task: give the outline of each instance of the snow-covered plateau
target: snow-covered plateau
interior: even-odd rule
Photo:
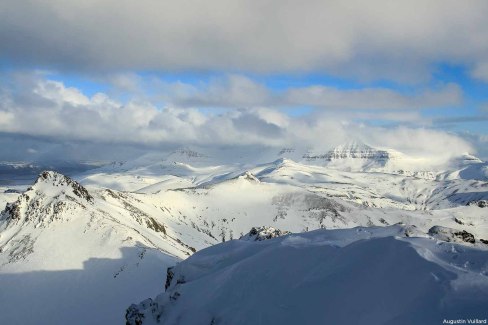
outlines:
[[[488,163],[466,154],[454,158],[444,165],[426,167],[426,162],[389,149],[376,149],[355,141],[322,153],[286,148],[282,150],[241,153],[184,148],[168,154],[149,154],[131,161],[116,162],[68,176],[52,171],[42,172],[30,187],[19,184],[0,186],[0,203],[4,208],[0,216],[0,323],[19,324],[298,324],[442,324],[443,319],[487,319],[488,298]]]

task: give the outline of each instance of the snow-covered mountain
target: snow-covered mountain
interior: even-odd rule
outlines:
[[[3,322],[13,324],[86,324],[88,311],[96,324],[114,324],[123,322],[122,309],[137,296],[143,298],[150,292],[158,292],[158,283],[165,281],[162,270],[192,253],[194,249],[183,243],[161,223],[135,206],[132,198],[109,190],[92,193],[72,179],[54,172],[43,172],[33,186],[18,197],[16,201],[8,204],[0,217],[0,308]],[[29,305],[27,312],[19,306]]]
[[[198,251],[224,241],[232,240],[229,246],[236,245],[234,239],[243,237],[250,239],[276,237],[290,231],[296,234],[321,228],[336,229],[363,227],[401,225],[402,236],[435,238],[439,242],[459,242],[466,247],[473,247],[486,257],[488,226],[484,202],[488,201],[487,181],[472,171],[483,171],[487,163],[471,158],[459,158],[450,170],[430,171],[429,177],[405,170],[388,170],[392,163],[404,159],[402,155],[356,144],[332,151],[328,161],[306,161],[300,151],[290,148],[276,152],[253,154],[185,149],[167,153],[149,154],[131,161],[116,163],[82,173],[70,178],[55,172],[42,172],[31,188],[0,186],[0,199],[6,206],[0,217],[0,286],[0,313],[6,322],[28,324],[44,323],[85,323],[86,310],[90,310],[90,316],[104,324],[121,323],[127,305],[156,295],[163,290],[166,279],[165,270]],[[364,161],[386,163],[381,167],[364,168]],[[31,305],[32,313],[18,313],[18,307],[24,304]],[[361,168],[351,168],[349,161],[360,161]],[[254,232],[245,236],[254,226]],[[472,254],[465,259],[471,261]]]
[[[443,319],[486,319],[486,304],[488,300],[488,280],[487,249],[480,246],[467,247],[456,244],[442,242],[417,232],[412,235],[409,229],[398,225],[382,228],[374,227],[343,230],[321,230],[305,233],[289,235],[264,241],[237,240],[214,246],[199,252],[168,271],[166,291],[154,299],[147,299],[128,308],[126,315],[127,322],[132,325],[169,324],[363,324],[431,324],[442,323]]]
[[[438,162],[432,162],[428,158],[419,156],[411,156],[390,148],[384,149],[375,148],[356,140],[351,140],[332,149],[324,153],[314,151],[310,151],[304,154],[298,161],[305,164],[319,165],[338,170],[358,172],[375,172],[413,176],[418,178],[437,179],[465,179],[488,180],[488,170],[487,163],[472,155],[465,153],[451,159],[442,163]]]
[[[359,159],[366,160],[374,160],[378,162],[385,162],[391,159],[396,157],[392,150],[381,150],[373,148],[359,141],[355,140],[351,140],[332,149],[324,154],[308,154],[304,155],[304,158],[311,161],[316,160],[334,161],[337,160]]]
[[[439,178],[446,179],[458,179],[473,180],[488,181],[488,162],[484,162],[478,158],[472,155],[465,154],[455,158],[450,162],[451,168],[445,172],[441,173]]]
[[[391,149],[383,150],[374,148],[356,140],[351,140],[332,149],[324,153],[319,153],[311,151],[303,155],[303,162],[319,165],[325,165],[331,168],[344,170],[363,171],[377,170],[381,169],[392,170],[392,161],[400,159],[404,161],[406,157],[400,153]]]
[[[326,167],[328,171],[336,170],[340,171],[397,174],[432,180],[437,179],[473,179],[487,181],[487,165],[476,157],[467,155],[461,155],[444,165],[437,168],[425,169],[429,165],[424,158],[412,157],[392,149],[380,149],[374,148],[358,141],[350,141],[324,153],[293,148],[283,148],[277,151],[268,149],[237,152],[232,148],[226,148],[209,150],[205,148],[183,148],[167,153],[150,153],[128,162],[115,162],[98,169],[89,171],[78,176],[83,184],[88,186],[103,187],[124,191],[153,190],[152,186],[158,184],[160,189],[184,188],[213,183],[232,178],[257,167],[288,161],[296,162],[308,168],[312,166],[319,166]]]
[[[391,148],[376,148],[366,144],[358,140],[350,140],[327,151],[323,152],[314,150],[310,150],[303,154],[301,159],[291,158],[294,160],[306,164],[326,166],[330,168],[353,171],[379,172],[400,174],[425,178],[433,178],[438,177],[445,178],[448,174],[451,179],[455,178],[487,180],[486,167],[486,163],[475,156],[467,153],[461,153],[447,161],[435,160],[428,156],[417,155],[413,156]],[[455,172],[469,168],[470,172],[466,172],[461,175]]]

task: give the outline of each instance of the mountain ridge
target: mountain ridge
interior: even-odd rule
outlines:
[[[110,308],[119,308],[121,318],[126,307],[132,303],[157,293],[153,283],[164,283],[164,268],[170,267],[209,246],[243,237],[254,226],[264,239],[283,228],[296,234],[322,228],[333,229],[360,227],[390,226],[401,223],[407,237],[436,237],[439,242],[446,242],[445,234],[454,236],[451,241],[467,247],[483,248],[488,237],[488,225],[486,221],[483,200],[487,200],[486,181],[467,179],[453,175],[445,179],[416,177],[406,174],[366,171],[350,171],[309,164],[275,156],[271,162],[255,164],[225,164],[193,166],[185,163],[145,160],[146,166],[134,163],[135,169],[125,169],[101,175],[98,170],[71,178],[58,173],[47,171],[41,174],[33,185],[21,194],[10,192],[3,195],[18,196],[8,207],[19,206],[17,218],[5,217],[12,213],[5,209],[0,220],[0,285],[6,289],[3,300],[9,301],[0,310],[5,319],[11,320],[18,316],[11,313],[20,302],[29,301],[39,312],[54,305],[33,301],[28,295],[28,288],[16,292],[10,283],[17,273],[35,274],[42,269],[69,274],[83,274],[80,270],[86,267],[88,260],[91,271],[103,264],[103,270],[92,274],[98,287],[89,287],[96,293],[103,289],[115,292],[123,291],[120,297],[110,296]],[[131,295],[134,283],[140,283],[147,275],[149,279],[137,290],[137,297]],[[106,309],[90,305],[94,314],[103,315]],[[428,235],[431,229],[443,229],[443,236]],[[42,288],[42,277],[37,277],[31,288]],[[84,301],[77,313],[89,304],[88,297],[83,296]],[[483,164],[471,159],[468,166],[479,167]],[[51,286],[62,285],[52,278],[49,282]],[[126,186],[124,190],[116,190],[117,183]],[[62,322],[77,323],[65,317]],[[121,257],[118,252],[131,252]],[[80,290],[73,282],[73,290]],[[61,300],[70,298],[60,294]],[[469,238],[469,243],[458,239]],[[131,283],[119,282],[121,278]],[[24,323],[35,323],[26,319]]]

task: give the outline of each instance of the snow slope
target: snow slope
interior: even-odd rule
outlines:
[[[244,156],[239,163],[233,150],[216,153],[216,156],[188,149],[177,151],[168,155],[152,155],[144,156],[133,161],[104,167],[76,177],[81,183],[89,188],[108,188],[123,191],[146,193],[163,192],[167,190],[209,186],[235,178],[249,171],[259,179],[265,182],[284,183],[305,188],[359,203],[376,207],[394,207],[404,209],[439,209],[465,205],[471,201],[487,198],[485,185],[488,180],[486,163],[472,156],[463,155],[450,162],[448,169],[430,170],[420,170],[415,159],[389,149],[378,149],[356,142],[351,142],[337,147],[325,154],[319,160],[308,158],[307,154],[303,154],[303,158],[297,158],[297,150],[290,148],[283,149],[274,156],[280,158],[271,162],[259,161],[264,157],[272,156],[264,153],[253,158]],[[289,156],[300,159],[296,162],[287,158]]]
[[[261,241],[235,240],[200,251],[175,267],[170,272],[172,276],[166,291],[153,300],[149,299],[129,308],[126,316],[129,324],[180,324],[381,324],[441,324],[444,319],[486,319],[488,299],[488,249],[481,247],[466,247],[448,243],[440,243],[426,236],[413,238],[405,236],[406,229],[399,225],[383,228],[357,228],[346,230],[320,230]]]
[[[129,304],[157,294],[164,286],[166,269],[200,250],[224,241],[241,237],[253,227],[269,226],[296,233],[323,228],[332,229],[400,225],[408,235],[432,236],[441,241],[461,241],[468,250],[484,247],[482,240],[488,240],[488,212],[483,203],[488,199],[488,182],[480,176],[487,164],[471,157],[458,159],[450,170],[424,172],[341,168],[304,160],[297,162],[287,159],[288,155],[300,160],[301,154],[296,150],[288,148],[277,153],[260,153],[245,155],[215,153],[186,149],[167,154],[148,155],[129,162],[116,163],[69,178],[54,172],[43,172],[34,185],[23,193],[0,193],[0,202],[7,205],[0,218],[0,287],[0,312],[8,322],[26,324],[66,324],[86,323],[87,309],[94,320],[88,323],[116,324],[123,321],[123,314]],[[19,312],[22,305],[29,305],[32,312]],[[261,236],[265,238],[281,232],[272,230]],[[474,245],[461,239],[474,238]],[[375,153],[365,159],[376,159]]]
[[[164,269],[193,252],[190,248],[173,237],[171,231],[165,232],[165,226],[134,207],[130,200],[110,191],[91,193],[78,183],[63,175],[52,172],[43,172],[36,183],[5,209],[0,218],[0,314],[4,324],[115,324],[123,322],[123,310],[136,297],[144,298],[149,292],[157,293],[162,288],[164,281]]]

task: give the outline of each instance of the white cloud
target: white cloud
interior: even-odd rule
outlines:
[[[447,159],[453,155],[473,150],[469,143],[454,135],[428,129],[399,127],[395,128],[380,128],[363,125],[352,120],[353,115],[318,110],[310,114],[299,117],[291,117],[278,109],[257,107],[246,109],[235,109],[222,112],[205,114],[196,109],[171,107],[162,109],[146,101],[130,101],[124,105],[104,94],[99,93],[91,97],[86,96],[79,89],[65,87],[61,82],[47,80],[37,75],[32,75],[30,79],[25,75],[21,78],[12,77],[18,84],[0,85],[0,93],[4,97],[0,104],[0,131],[4,134],[15,134],[36,139],[44,139],[48,143],[56,143],[70,141],[80,141],[90,144],[94,151],[110,146],[131,145],[155,148],[174,145],[229,146],[256,146],[314,148],[321,150],[326,150],[352,137],[363,139],[372,145],[391,147],[401,151]],[[390,119],[415,119],[416,115],[394,111]],[[377,118],[376,113],[364,111],[365,118]],[[11,86],[19,91],[13,92],[9,90]]]
[[[464,153],[475,153],[475,149],[469,142],[454,134],[450,134],[443,131],[421,128],[415,128],[399,127],[393,129],[377,128],[373,128],[362,135],[364,140],[373,145],[382,146],[389,148],[401,148],[401,152],[415,156],[423,157],[429,159],[429,163],[440,164],[454,157]]]
[[[275,72],[289,72],[320,71],[368,79],[391,79],[403,81],[420,81],[429,78],[434,63],[452,63],[475,67],[475,76],[485,70],[477,65],[488,61],[488,18],[488,2],[483,0],[461,1],[456,0],[344,1],[310,0],[305,2],[298,0],[287,1],[275,0],[250,1],[246,0],[215,0],[119,1],[115,0],[81,1],[48,0],[40,2],[32,1],[4,0],[0,3],[0,56],[13,62],[71,69],[87,69],[93,72],[102,72],[108,70],[200,70]]]
[[[14,121],[15,117],[13,113],[6,111],[0,111],[0,126],[6,127]]]
[[[81,93],[78,89],[71,87],[65,87],[61,82],[50,80],[46,80],[46,81],[38,83],[36,88],[33,89],[33,93],[48,100],[54,101],[60,104],[68,103],[75,106],[86,105],[90,104],[90,99]]]

